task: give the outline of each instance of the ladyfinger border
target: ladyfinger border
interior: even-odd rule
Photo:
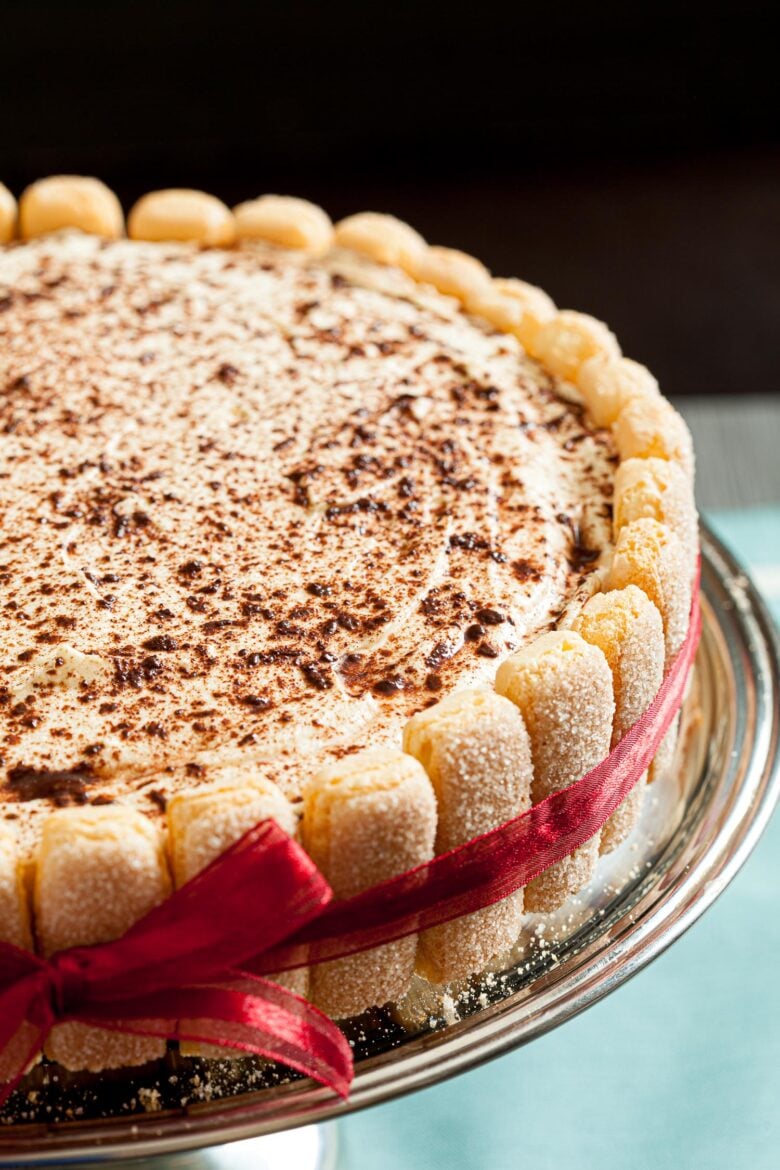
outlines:
[[[413,280],[458,300],[465,312],[478,317],[495,330],[513,336],[530,357],[568,383],[594,425],[611,430],[618,452],[613,536],[616,547],[629,547],[633,554],[620,558],[594,592],[634,586],[644,590],[659,608],[667,634],[667,665],[685,630],[680,617],[688,597],[698,551],[697,519],[693,493],[693,449],[687,425],[660,393],[656,381],[644,367],[622,356],[617,340],[603,323],[583,313],[558,309],[544,291],[517,279],[494,278],[479,260],[453,249],[429,245],[413,228],[389,215],[361,212],[335,224],[318,206],[292,197],[262,196],[231,210],[218,199],[201,191],[176,190],[152,192],[138,200],[125,221],[115,195],[98,180],[56,175],[29,186],[18,200],[0,183],[0,244],[71,227],[112,238],[187,240],[208,247],[229,248],[248,239],[323,256],[333,248],[350,250],[378,265],[399,267]],[[15,919],[8,927],[0,920],[0,940],[28,943],[36,906],[28,907],[29,876],[40,868],[40,855],[31,863],[19,858],[16,879],[7,875],[13,851],[7,841],[4,853],[6,901],[14,893]],[[161,830],[161,843],[171,872],[181,871],[180,850],[173,819]],[[217,835],[223,847],[244,820],[222,809]],[[204,800],[201,788],[177,795],[177,819],[188,818],[190,805]],[[659,547],[673,550],[668,555],[648,586],[648,561]],[[222,798],[230,804],[230,784],[222,788]],[[682,573],[685,580],[674,582],[669,573]],[[435,721],[437,707],[431,707],[426,718]],[[350,757],[353,765],[361,759],[364,750]],[[69,815],[66,810],[51,814],[60,819]],[[523,650],[532,651],[537,639]]]

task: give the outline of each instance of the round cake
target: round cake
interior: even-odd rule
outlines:
[[[0,649],[0,939],[47,953],[115,938],[257,822],[269,816],[301,840],[340,898],[348,896],[514,817],[596,765],[649,706],[686,633],[697,547],[690,436],[646,369],[624,357],[608,328],[584,314],[558,310],[544,292],[520,281],[493,279],[478,260],[434,246],[394,218],[365,212],[333,226],[322,210],[302,200],[267,195],[230,211],[213,197],[190,191],[155,192],[138,202],[125,225],[115,197],[96,180],[57,176],[31,186],[17,205],[0,187],[0,472]],[[477,970],[516,938],[524,911],[550,912],[591,878],[599,855],[628,836],[643,796],[640,784],[599,835],[511,898],[479,914],[286,979],[338,1018],[402,996],[415,968],[437,983]],[[72,1069],[137,1063],[156,1054],[160,1043],[67,1024],[54,1029],[46,1052]],[[650,773],[663,774],[675,749],[674,727]]]

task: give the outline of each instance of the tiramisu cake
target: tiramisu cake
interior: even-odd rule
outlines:
[[[257,822],[271,815],[308,850],[340,898],[348,896],[503,822],[592,768],[648,707],[686,633],[697,544],[690,435],[645,368],[623,357],[610,330],[589,316],[557,308],[545,293],[517,279],[494,279],[476,258],[426,243],[412,228],[388,216],[365,212],[333,225],[322,210],[302,200],[267,195],[233,210],[197,191],[160,191],[142,198],[125,223],[115,196],[94,179],[55,177],[34,184],[16,201],[0,187],[0,607],[0,939],[48,953],[117,936]],[[414,969],[440,983],[478,970],[517,937],[524,912],[549,913],[590,880],[599,857],[629,834],[644,792],[640,784],[598,836],[503,903],[461,920],[291,978],[313,1002],[338,1019],[403,996]],[[54,1030],[46,1053],[68,1067],[94,1069],[144,1061],[162,1044],[68,1024]],[[650,781],[670,764],[674,729],[652,767]]]

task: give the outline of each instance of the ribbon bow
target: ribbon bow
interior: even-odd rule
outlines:
[[[352,1076],[351,1048],[336,1025],[300,996],[268,980],[241,972],[244,965],[258,951],[258,939],[270,947],[317,916],[332,897],[331,889],[305,852],[271,820],[254,828],[203,871],[114,942],[64,951],[46,960],[5,943],[0,946],[0,1105],[9,1096],[55,1024],[74,1021],[131,1034],[212,1044],[258,1054],[298,1070],[346,1096]]]
[[[647,769],[681,705],[701,632],[701,619],[696,588],[687,637],[650,708],[601,763],[575,783],[551,795],[520,816],[436,858],[347,899],[332,903],[330,887],[306,853],[271,820],[254,828],[202,872],[113,943],[69,950],[44,960],[7,944],[0,944],[0,1087],[0,1106],[5,1101],[57,1022],[76,1021],[127,1033],[230,1047],[279,1061],[347,1096],[353,1070],[350,1046],[336,1025],[302,998],[261,976],[361,952],[483,908],[507,897],[596,834]]]

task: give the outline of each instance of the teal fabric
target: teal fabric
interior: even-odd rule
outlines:
[[[348,1118],[340,1126],[340,1167],[349,1170],[458,1170],[473,1167],[500,1170],[582,1170],[777,1170],[780,1165],[780,979],[774,964],[780,959],[780,813],[742,872],[707,915],[649,969],[587,1012],[525,1048],[439,1086]],[[711,516],[713,527],[761,583],[767,600],[780,623],[780,507]]]

